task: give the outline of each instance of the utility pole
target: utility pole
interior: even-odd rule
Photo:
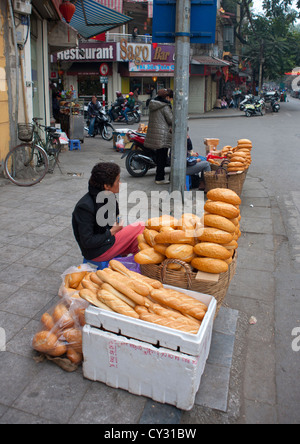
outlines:
[[[173,144],[171,168],[171,191],[180,191],[183,199],[185,189],[186,177],[187,125],[188,114],[189,82],[190,50],[191,14],[191,0],[177,0],[176,5],[176,20],[175,43],[175,52],[176,56],[175,65],[175,84],[174,107],[173,140]]]

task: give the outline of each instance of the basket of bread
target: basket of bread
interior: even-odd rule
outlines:
[[[227,188],[233,190],[240,196],[241,196],[248,169],[252,162],[251,152],[252,148],[252,142],[247,139],[239,139],[236,147],[226,146],[221,150],[221,156],[227,159],[223,160],[219,168],[215,165],[214,171],[204,173],[206,189],[208,191],[215,188]]]
[[[240,226],[241,217],[239,207],[241,199],[233,190],[219,188],[208,191],[203,218],[192,214],[184,214],[178,221],[170,216],[163,216],[148,220],[143,235],[139,235],[139,253],[135,256],[135,260],[140,266],[142,274],[170,285],[212,295],[217,299],[218,307],[218,312],[227,293],[229,285],[236,271],[238,240],[241,235]]]

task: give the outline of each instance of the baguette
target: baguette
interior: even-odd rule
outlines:
[[[193,246],[194,246],[195,242],[195,238],[192,236],[188,236],[188,235],[185,231],[181,230],[172,230],[174,231],[169,231],[161,232],[157,235],[155,239],[156,243],[160,243],[165,244],[165,243],[174,244],[189,244]]]
[[[98,277],[96,273],[97,272],[94,272],[90,274],[90,279],[93,283],[99,285],[97,286],[101,287],[103,283]]]
[[[148,296],[149,294],[149,288],[145,284],[140,281],[133,280],[132,278],[128,277],[108,268],[109,269],[104,269],[103,271],[110,273],[113,278],[120,280],[121,284],[122,283],[143,296]]]
[[[192,334],[197,334],[199,330],[199,326],[190,326],[183,323],[179,320],[169,319],[168,318],[151,313],[144,307],[136,306],[136,311],[138,314],[140,319],[144,321],[152,323],[163,326],[181,331]]]
[[[96,294],[91,291],[87,289],[83,289],[85,290],[81,290],[79,294],[81,298],[85,300],[91,304],[99,308],[109,311],[113,311],[113,310],[103,303],[98,300]]]
[[[128,269],[121,263],[120,262],[115,260],[111,260],[109,263],[110,267],[114,270],[119,272],[119,273],[123,274],[128,277],[141,281],[145,284],[147,284],[157,289],[162,288],[163,284],[159,281],[150,278]]]
[[[106,290],[100,290],[97,295],[98,300],[99,300],[104,304],[105,304],[109,307],[114,311],[120,314],[134,318],[139,319],[139,316],[135,310],[130,306],[118,297]]]
[[[233,239],[233,233],[231,233],[215,228],[211,228],[209,227],[202,230],[201,229],[201,233],[199,233],[198,240],[204,242],[209,242],[221,244],[226,244],[230,243]]]
[[[227,218],[226,218],[222,216],[211,214],[205,214],[204,217],[204,226],[206,227],[210,227],[219,229],[230,233],[234,233],[236,225]]]
[[[138,305],[145,305],[146,300],[145,297],[144,297],[125,285],[117,279],[116,279],[109,274],[102,270],[98,270],[97,273],[98,277],[106,283],[110,284],[112,286],[117,290],[124,294],[128,297]]]
[[[81,283],[83,287],[83,288],[93,290],[91,291],[97,292],[99,290],[100,286],[91,281],[91,277],[90,275],[86,275],[83,279]]]
[[[202,321],[204,317],[207,310],[207,307],[203,304],[195,299],[183,293],[178,292],[171,290],[165,290],[153,290],[151,293],[151,297],[158,302],[172,308],[177,310],[182,313],[190,315]]]
[[[241,204],[241,200],[239,196],[232,190],[224,188],[216,188],[209,191],[208,191],[207,195],[207,199],[214,201],[219,201],[227,203],[234,205],[239,205]]]
[[[160,304],[151,304],[148,309],[150,313],[156,314],[160,316],[166,317],[169,319],[180,320],[184,324],[189,325],[192,327],[200,327],[199,321],[195,319],[193,320],[190,318],[175,310],[162,307]]]
[[[129,298],[122,293],[117,290],[109,284],[105,283],[104,283],[101,289],[101,290],[105,290],[108,291],[116,296],[122,300],[133,308],[137,307],[136,306],[136,304]]]

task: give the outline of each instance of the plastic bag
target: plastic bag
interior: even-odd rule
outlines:
[[[32,348],[59,364],[62,368],[64,362],[69,365],[68,372],[76,369],[83,359],[82,348],[82,331],[85,324],[85,311],[89,304],[84,300],[80,298],[64,298],[53,307],[42,315],[40,322],[40,328],[38,332],[34,337],[32,341]]]
[[[96,271],[88,264],[83,264],[77,267],[73,266],[68,269],[61,275],[62,281],[58,294],[60,298],[74,297],[78,296],[79,292],[82,288],[81,282],[88,273]]]
[[[121,137],[123,136],[118,135],[116,145],[116,149],[119,150],[124,150],[125,146],[125,142],[123,138]]]

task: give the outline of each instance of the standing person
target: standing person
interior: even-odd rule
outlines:
[[[138,27],[135,26],[132,33],[133,42],[136,42],[138,38],[139,34],[139,32]]]
[[[233,93],[233,97],[234,107],[236,110],[239,106],[240,99],[241,93],[241,91],[236,87]]]
[[[149,104],[151,100],[155,99],[156,95],[157,97],[157,92],[155,86],[153,85],[151,85],[150,90],[150,98],[147,100],[146,105],[147,109],[149,106]]]
[[[145,142],[145,147],[156,151],[157,155],[157,164],[156,179],[155,177],[156,184],[167,184],[171,182],[165,179],[165,169],[167,165],[168,154],[168,150],[172,148],[172,133],[173,117],[172,106],[170,101],[173,97],[173,91],[170,89],[162,89],[159,90],[155,99],[150,102],[149,107],[149,117],[148,130]]]
[[[53,117],[55,118],[56,122],[56,123],[60,123],[60,94],[58,93],[54,93],[53,96],[52,101],[52,105]]]
[[[105,262],[119,256],[124,256],[139,253],[137,236],[143,233],[145,226],[142,224],[135,224],[124,227],[119,220],[119,208],[116,196],[119,192],[120,184],[120,168],[117,164],[109,162],[110,163],[99,163],[93,168],[89,183],[89,189],[87,194],[77,203],[72,216],[72,223],[74,235],[77,242],[85,259],[100,262]]]
[[[88,116],[90,120],[89,130],[88,135],[91,137],[95,136],[94,135],[94,130],[95,126],[96,116],[99,112],[101,108],[101,105],[96,96],[94,95],[92,98],[92,99],[88,106]]]
[[[128,118],[127,113],[133,110],[135,105],[135,100],[133,96],[135,95],[131,92],[130,91],[129,97],[126,103],[126,107],[122,112],[122,114],[125,118],[127,124],[128,122]]]

